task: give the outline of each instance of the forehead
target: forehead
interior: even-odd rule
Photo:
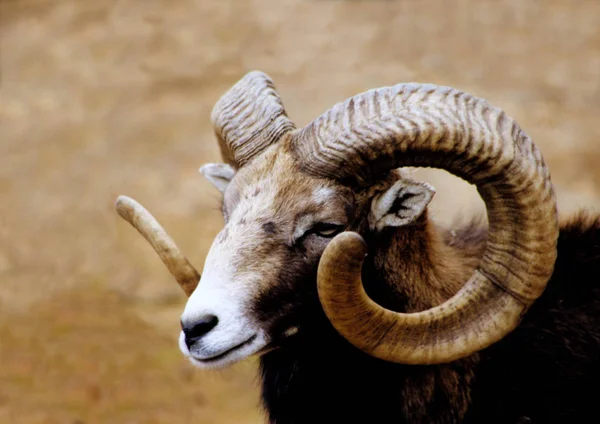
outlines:
[[[284,153],[277,154],[277,151],[269,151],[238,171],[225,192],[224,199],[224,206],[230,210],[238,208],[260,210],[273,214],[298,213],[315,213],[327,206],[334,206],[346,210],[352,202],[351,194],[348,189],[331,180],[312,177],[298,170],[290,156]]]

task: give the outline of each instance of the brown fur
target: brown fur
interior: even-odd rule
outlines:
[[[359,190],[331,180],[314,177],[301,172],[283,142],[279,143],[239,170],[225,192],[223,205],[226,227],[220,236],[227,249],[236,249],[235,268],[236,282],[252,293],[250,307],[254,316],[271,338],[271,347],[278,348],[262,356],[263,400],[273,423],[336,422],[362,422],[459,423],[473,410],[474,389],[484,358],[482,352],[449,364],[434,366],[407,366],[385,363],[360,352],[338,335],[324,315],[316,291],[316,272],[320,257],[329,240],[310,232],[311,223],[339,222],[345,229],[361,233],[370,249],[362,271],[366,292],[383,307],[402,312],[416,312],[439,305],[456,293],[472,273],[484,251],[487,232],[481,219],[450,233],[437,227],[425,213],[411,225],[370,232],[367,218],[373,197],[392,186],[404,174],[394,171],[370,188]],[[298,334],[287,340],[283,335],[290,326],[300,327]],[[319,188],[331,192],[322,198],[314,192]],[[316,410],[326,411],[317,419],[314,414]]]
[[[379,304],[400,312],[417,312],[437,306],[454,295],[471,275],[484,250],[485,230],[480,227],[464,231],[454,236],[433,224],[425,214],[415,224],[399,229],[389,229],[370,240],[373,274],[377,276],[377,282],[366,287],[369,293]],[[455,406],[459,417],[464,416],[471,401],[470,389],[479,355],[474,355],[458,362],[460,367],[444,365],[437,367],[419,367],[422,371],[409,376],[403,383],[402,397],[404,414],[414,422],[428,422],[428,410],[435,401],[436,390],[441,390],[452,395],[450,403]],[[369,277],[365,276],[365,285]]]
[[[391,228],[379,233],[370,233],[366,219],[372,197],[390,187],[400,178],[406,178],[401,172],[393,171],[384,179],[368,189],[358,191],[330,180],[320,179],[299,172],[291,156],[281,152],[285,148],[278,145],[269,149],[257,160],[240,169],[226,191],[223,206],[228,228],[239,235],[243,226],[243,243],[238,256],[237,269],[260,275],[260,281],[247,282],[247,288],[255,293],[253,307],[258,318],[266,326],[275,342],[289,325],[300,324],[302,334],[304,320],[311,320],[312,309],[306,305],[318,305],[315,287],[316,267],[328,240],[307,236],[306,240],[293,240],[292,234],[299,221],[306,215],[314,216],[317,221],[344,223],[346,229],[360,232],[371,247],[369,264],[365,265],[365,286],[370,295],[381,304],[391,309],[408,312],[423,310],[438,305],[453,295],[470,276],[483,250],[481,244],[466,249],[463,243],[449,240],[449,236],[432,224],[425,214],[412,225],[401,228]],[[462,418],[470,402],[470,387],[477,355],[450,365],[427,369],[413,368],[407,375],[402,390],[402,412],[414,422],[427,422],[428,408],[440,400],[440,393],[444,393],[444,402],[455,405],[455,414]],[[317,187],[330,188],[334,194],[325,201],[316,201],[313,194]]]

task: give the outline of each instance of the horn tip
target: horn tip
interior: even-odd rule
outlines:
[[[121,208],[126,205],[131,203],[134,202],[133,199],[127,196],[123,195],[119,195],[116,200],[115,202],[115,206],[117,209]]]
[[[115,204],[117,207],[121,204],[125,202],[129,199],[131,199],[127,196],[123,195],[119,195],[116,200],[115,203]]]
[[[265,78],[270,79],[270,77],[264,72],[260,70],[256,69],[249,70],[245,75],[246,78]]]
[[[349,250],[353,252],[359,252],[362,254],[366,254],[367,250],[367,246],[365,240],[359,233],[351,231],[344,231],[336,236],[331,243],[336,246],[344,246],[343,248]]]
[[[115,208],[118,214],[122,217],[127,219],[128,216],[131,215],[131,211],[134,209],[137,202],[133,199],[125,195],[121,195],[116,198],[115,204]]]

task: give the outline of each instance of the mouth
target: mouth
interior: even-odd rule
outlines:
[[[188,348],[185,342],[185,336],[183,332],[180,333],[179,347],[182,352],[192,363],[200,368],[212,369],[223,368],[239,361],[255,355],[261,356],[267,353],[280,348],[285,341],[284,339],[292,338],[298,331],[297,327],[291,327],[275,340],[268,341],[262,332],[255,333],[243,341],[216,354],[206,357],[202,357],[197,354],[192,353]]]
[[[250,344],[255,340],[257,336],[253,335],[245,341],[239,344],[234,346],[219,354],[206,358],[201,358],[191,355],[190,354],[191,358],[204,363],[212,363],[217,362],[225,358],[236,351],[237,351]]]
[[[255,354],[261,350],[266,344],[263,338],[260,334],[255,334],[249,337],[245,340],[214,355],[206,357],[198,356],[198,353],[193,353],[186,347],[184,336],[182,331],[180,338],[180,350],[192,363],[200,368],[222,368],[242,360]]]

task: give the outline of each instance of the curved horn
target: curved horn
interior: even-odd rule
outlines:
[[[246,75],[218,100],[211,113],[211,119],[219,144],[223,160],[232,166],[238,168],[244,165],[270,145],[276,142],[286,133],[294,129],[294,124],[288,119],[280,98],[271,79],[264,73],[257,71],[252,71]]]
[[[483,100],[451,88],[417,84],[406,84],[366,92],[337,105],[297,133],[292,141],[298,162],[307,173],[365,186],[394,167],[421,166],[442,168],[476,185],[488,211],[489,232],[486,250],[477,269],[458,293],[440,306],[417,313],[396,313],[381,307],[368,298],[362,286],[360,273],[365,250],[360,237],[354,233],[341,233],[329,244],[321,259],[318,274],[319,296],[325,311],[333,326],[352,344],[376,357],[389,361],[412,364],[428,364],[448,362],[468,355],[495,343],[515,328],[523,315],[544,290],[554,266],[558,233],[556,202],[548,170],[538,149],[517,124],[502,111],[491,106]]]
[[[181,252],[172,239],[154,217],[140,204],[133,199],[126,196],[119,196],[116,203],[116,209],[119,215],[133,226],[152,246],[186,294],[189,297],[195,289],[200,279],[200,274]]]

